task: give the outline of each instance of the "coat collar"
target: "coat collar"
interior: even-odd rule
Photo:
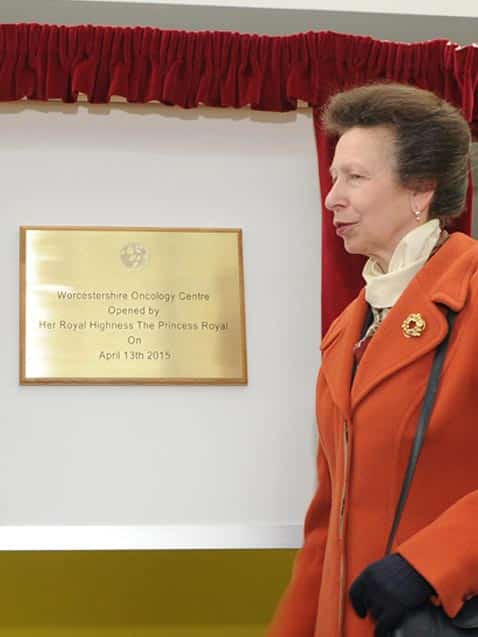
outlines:
[[[478,265],[478,244],[467,236],[455,232],[417,274],[389,313],[370,343],[362,359],[352,387],[353,346],[359,339],[367,309],[364,289],[332,325],[323,340],[321,348],[323,353],[322,371],[326,378],[334,401],[346,418],[350,418],[355,407],[383,381],[437,347],[447,333],[447,323],[441,306],[445,305],[459,312],[464,306],[469,289],[470,279]],[[401,325],[409,315],[419,312],[426,322],[426,327],[421,336],[405,338]]]

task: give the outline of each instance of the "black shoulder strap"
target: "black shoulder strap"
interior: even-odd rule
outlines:
[[[434,406],[442,369],[446,353],[453,324],[456,317],[456,312],[448,308],[447,313],[447,318],[449,330],[447,335],[437,348],[424,399],[417,429],[403,483],[392,526],[386,548],[386,555],[390,553],[408,495],[420,453],[431,414]]]

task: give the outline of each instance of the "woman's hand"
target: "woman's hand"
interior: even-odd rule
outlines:
[[[400,625],[407,612],[425,603],[435,591],[423,577],[403,558],[398,554],[392,554],[368,566],[356,579],[352,584],[349,593],[352,605],[359,617],[364,618],[369,612],[376,621],[375,637],[385,637],[395,628]]]

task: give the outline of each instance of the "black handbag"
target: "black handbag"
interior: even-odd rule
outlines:
[[[441,607],[434,606],[431,602],[421,606],[407,614],[402,624],[392,632],[391,637],[469,637],[478,636],[478,595],[467,600],[458,614],[454,619],[447,616]],[[434,404],[451,331],[457,313],[449,309],[446,314],[449,327],[448,335],[437,349],[427,387],[420,417],[397,507],[392,527],[387,544],[386,555],[390,553],[410,487],[424,439],[429,420]]]

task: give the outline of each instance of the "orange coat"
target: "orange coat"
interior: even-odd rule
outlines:
[[[368,564],[383,557],[436,348],[448,331],[442,304],[459,312],[453,329],[437,399],[393,551],[401,554],[430,582],[446,612],[452,616],[457,613],[466,597],[478,591],[478,243],[465,235],[456,232],[421,269],[398,300],[365,351],[351,388],[353,345],[358,341],[367,309],[363,290],[334,322],[322,342],[323,360],[317,383],[317,418],[320,437],[318,459],[318,489],[306,514],[304,546],[297,557],[292,578],[268,633],[268,637],[373,637],[373,621],[356,617],[348,598],[350,584]],[[401,324],[410,314],[419,312],[427,324],[421,336],[405,338]]]

